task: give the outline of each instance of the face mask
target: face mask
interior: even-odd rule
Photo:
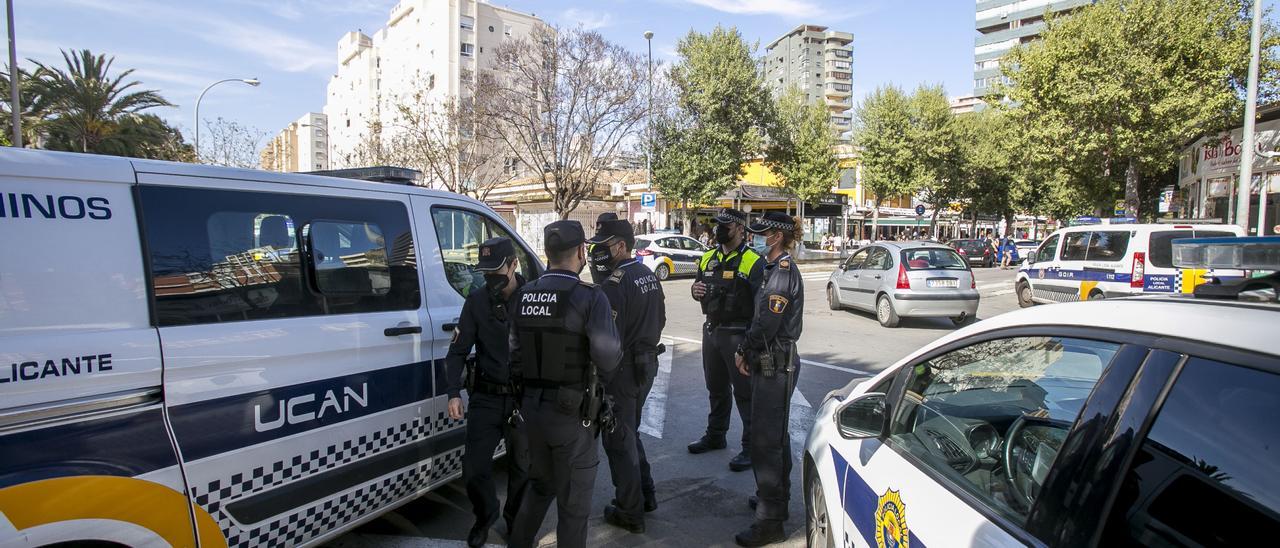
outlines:
[[[613,260],[608,246],[604,244],[596,244],[592,246],[589,258],[590,272],[594,283],[599,283],[608,276],[613,267]]]
[[[751,246],[756,252],[762,256],[767,255],[769,248],[766,237],[759,234],[754,234],[752,237],[752,242]]]
[[[718,244],[728,244],[733,240],[729,225],[725,223],[721,223],[716,226],[715,231],[715,239]]]
[[[486,274],[484,277],[487,289],[491,296],[501,296],[501,292],[506,288],[509,283],[509,279],[507,275],[501,274]]]

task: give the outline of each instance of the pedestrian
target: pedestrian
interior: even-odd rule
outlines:
[[[583,229],[578,221],[560,220],[544,227],[544,243],[550,268],[539,278],[523,286],[514,294],[510,333],[512,371],[524,393],[516,419],[522,418],[528,435],[530,458],[530,484],[512,528],[509,545],[519,548],[531,547],[552,501],[557,503],[557,545],[576,548],[586,545],[587,522],[598,461],[595,439],[602,427],[608,430],[611,419],[602,388],[611,380],[621,358],[620,342],[607,297],[598,286],[578,279],[586,261]]]
[[[469,395],[463,469],[463,477],[475,520],[467,538],[468,546],[481,546],[486,542],[489,530],[501,514],[509,533],[527,485],[528,467],[528,444],[523,431],[510,420],[518,405],[510,372],[507,322],[510,297],[525,281],[516,271],[518,266],[512,241],[507,238],[494,238],[480,244],[478,265],[474,268],[483,274],[486,286],[471,291],[465,301],[446,358],[447,375],[448,415],[451,420],[461,420],[464,414],[460,391],[465,387]],[[493,479],[493,456],[499,440],[505,440],[509,466],[505,506],[499,506]],[[475,347],[475,361],[468,363],[467,357]]]
[[[588,243],[588,254],[589,262],[588,267],[593,283],[598,284],[602,283],[609,273],[611,269],[606,260],[609,256],[609,249],[596,250],[593,244]],[[608,221],[614,221],[618,219],[617,215],[612,212],[605,212],[598,216],[596,222],[597,226],[601,223]],[[597,257],[602,260],[597,262]]]
[[[725,448],[731,412],[735,402],[743,425],[741,444],[742,450],[729,461],[731,471],[745,471],[751,467],[750,446],[751,395],[749,380],[734,364],[733,353],[741,342],[754,313],[755,296],[763,279],[763,263],[759,254],[748,246],[745,238],[746,214],[736,209],[724,208],[715,217],[717,224],[715,232],[717,246],[704,253],[698,263],[697,275],[691,289],[692,297],[699,302],[706,318],[702,335],[702,355],[705,383],[708,393],[710,409],[706,434],[686,447],[690,453],[697,454]]]
[[[611,270],[601,287],[608,298],[621,340],[622,362],[605,391],[613,398],[617,426],[614,431],[601,435],[616,493],[613,502],[604,508],[605,522],[635,533],[643,533],[645,529],[644,513],[657,510],[655,487],[643,445],[638,434],[642,410],[657,371],[660,337],[666,322],[665,297],[659,281],[652,271],[630,255],[635,239],[626,225],[615,220],[598,223],[596,235],[588,242],[598,249],[604,248],[610,252],[608,264]]]
[[[751,455],[757,487],[754,503],[755,519],[750,528],[734,536],[740,546],[762,546],[784,540],[783,524],[788,518],[792,462],[789,423],[790,400],[800,372],[800,360],[795,344],[801,336],[804,298],[801,274],[789,252],[804,233],[794,218],[779,212],[767,212],[762,219],[748,228],[756,242],[767,247],[764,281],[755,301],[756,311],[750,326],[735,353],[735,364],[742,374],[749,377],[752,396]]]
[[[1002,240],[1001,247],[1001,269],[1006,271],[1009,267],[1011,262],[1016,265],[1017,259],[1017,250],[1012,238],[1007,237]]]

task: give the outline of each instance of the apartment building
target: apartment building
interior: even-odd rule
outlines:
[[[329,143],[326,114],[311,112],[292,122],[272,139],[266,145],[261,153],[261,169],[283,172],[303,172],[330,169]]]
[[[793,87],[803,92],[809,101],[822,103],[830,110],[832,127],[846,139],[852,128],[852,44],[854,38],[851,33],[831,30],[826,26],[799,25],[767,45],[763,62],[766,85],[777,95]]]
[[[369,134],[370,124],[380,123],[385,139],[396,131],[397,112],[396,105],[411,100],[416,92],[422,92],[426,101],[442,101],[454,96],[465,103],[473,96],[478,70],[487,67],[494,48],[504,40],[524,35],[541,22],[537,17],[477,0],[402,0],[391,9],[386,26],[370,34],[359,31],[348,32],[338,42],[336,71],[329,82],[324,113],[329,119],[329,144],[334,168],[354,167],[352,156]]]
[[[1095,0],[976,0],[976,29],[979,34],[975,39],[974,95],[981,97],[991,92],[996,85],[1004,80],[1000,68],[1002,60],[1014,46],[1031,42],[1037,39],[1044,30],[1046,14],[1058,14],[1091,4]]]

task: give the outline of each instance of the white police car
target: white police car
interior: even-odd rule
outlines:
[[[493,236],[513,236],[525,277],[535,277],[542,267],[524,243],[484,204],[462,196],[413,186],[3,147],[0,155],[0,546],[287,546],[317,544],[459,476],[466,424],[447,419],[444,357],[466,293],[476,287],[477,244]]]
[[[696,275],[700,258],[709,248],[693,238],[675,233],[654,233],[635,236],[635,258],[653,271],[658,279],[664,281],[673,275]]]
[[[1275,299],[1280,277],[1273,276],[1230,285],[1206,286],[1194,296],[1155,296],[1020,310],[991,318],[938,340],[875,376],[832,392],[822,403],[806,445],[803,468],[810,546],[1048,545],[1052,546],[1135,545],[1175,546],[1251,544],[1280,532],[1280,389],[1280,306]],[[1265,245],[1205,247],[1192,267],[1280,268],[1280,237]]]

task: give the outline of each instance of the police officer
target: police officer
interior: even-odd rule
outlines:
[[[657,505],[651,471],[637,429],[640,423],[643,406],[657,371],[660,336],[666,322],[664,296],[660,283],[652,271],[630,256],[635,240],[630,222],[613,219],[598,222],[596,235],[588,242],[596,255],[601,249],[608,253],[607,258],[596,260],[610,269],[602,287],[608,297],[622,342],[623,358],[619,370],[607,387],[607,393],[612,397],[618,424],[614,431],[602,436],[616,494],[614,502],[603,509],[606,522],[634,533],[643,533],[645,529],[643,512],[655,510]]]
[[[464,383],[470,396],[463,468],[463,475],[475,520],[467,539],[468,546],[482,546],[486,541],[490,527],[496,522],[500,509],[509,532],[527,484],[528,468],[528,443],[521,429],[516,428],[513,418],[517,403],[510,373],[507,318],[509,297],[525,282],[516,271],[518,266],[512,241],[507,238],[493,238],[481,244],[476,269],[484,275],[485,287],[471,290],[466,299],[446,359],[448,370],[448,416],[456,421],[464,417],[460,392]],[[505,439],[510,462],[505,508],[500,508],[493,480],[493,455],[500,439]],[[477,350],[473,364],[465,364],[473,346]],[[465,365],[467,382],[463,382]]]
[[[512,370],[523,387],[521,410],[529,440],[531,485],[524,497],[509,539],[511,547],[531,547],[551,502],[556,500],[558,512],[557,544],[570,548],[584,546],[598,459],[595,438],[602,425],[608,423],[603,387],[610,381],[621,359],[621,345],[607,297],[599,287],[578,278],[586,263],[584,231],[578,222],[563,220],[548,224],[544,230],[544,243],[550,269],[539,278],[525,285],[513,295],[510,335]]]
[[[750,446],[751,396],[749,379],[735,368],[733,353],[741,342],[746,329],[754,314],[755,297],[763,277],[763,263],[758,253],[747,246],[745,236],[746,215],[739,210],[725,208],[716,215],[715,239],[718,246],[704,253],[699,262],[696,279],[691,288],[693,299],[700,301],[706,320],[703,330],[702,353],[705,385],[709,393],[710,410],[706,434],[688,446],[688,452],[696,454],[727,447],[725,437],[729,427],[731,412],[735,399],[743,426],[742,449],[729,463],[730,470],[743,471],[751,468]]]
[[[588,259],[589,263],[588,267],[593,283],[598,284],[602,284],[609,275],[612,270],[612,265],[611,256],[607,247],[599,247],[592,243],[589,243],[588,250]],[[599,215],[596,220],[597,228],[602,222],[617,220],[618,218],[616,214],[611,212],[606,212]]]
[[[804,296],[802,277],[789,252],[802,235],[794,219],[780,212],[767,212],[760,221],[748,227],[757,246],[767,249],[764,280],[755,302],[756,313],[735,353],[735,365],[743,375],[749,376],[752,396],[751,453],[758,494],[750,501],[755,511],[755,520],[751,527],[734,538],[741,546],[761,546],[784,540],[783,523],[788,519],[791,461],[788,411],[799,372],[800,361],[795,344],[801,334]]]

